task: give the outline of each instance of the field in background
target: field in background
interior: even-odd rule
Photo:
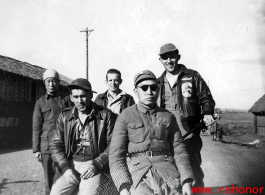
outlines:
[[[222,127],[223,127],[224,132],[228,135],[236,135],[253,134],[253,122],[254,116],[253,114],[246,111],[233,111],[235,112],[227,111],[223,111],[223,112],[219,114],[221,118],[222,119],[218,120],[218,124]]]

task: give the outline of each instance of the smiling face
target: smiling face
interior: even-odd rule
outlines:
[[[90,91],[86,91],[82,89],[72,89],[71,92],[70,98],[72,102],[73,102],[75,106],[78,110],[79,112],[84,113],[86,112],[87,108],[89,108],[91,103],[91,100],[93,96],[93,93]]]
[[[154,107],[155,106],[158,93],[157,81],[155,80],[144,80],[138,84],[134,90],[134,91],[137,96],[139,100],[140,104],[146,108],[150,109]]]
[[[122,82],[122,80],[119,75],[120,74],[112,73],[108,73],[107,76],[106,85],[107,83],[108,89],[112,92],[117,92],[119,91],[119,87]]]
[[[44,83],[48,94],[52,94],[56,93],[59,87],[59,80],[55,78],[50,77],[50,78],[45,79]]]
[[[178,70],[178,62],[180,58],[180,55],[175,51],[170,51],[172,52],[168,52],[160,55],[160,60],[167,72],[171,73],[172,74],[176,73]]]

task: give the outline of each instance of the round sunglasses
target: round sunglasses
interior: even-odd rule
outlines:
[[[158,86],[154,84],[155,85],[148,85],[136,86],[142,89],[143,91],[147,91],[150,86],[151,91],[156,91],[158,87]]]

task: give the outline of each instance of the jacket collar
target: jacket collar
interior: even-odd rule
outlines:
[[[180,70],[179,74],[180,76],[183,72],[185,74],[189,74],[189,70],[187,69],[185,65],[181,64],[178,64],[179,67],[180,65]],[[166,75],[166,69],[158,79],[158,83],[163,82],[164,82],[164,79]]]
[[[47,100],[54,97],[59,97],[60,96],[59,92],[58,92],[54,94],[50,94],[46,92],[45,97]]]
[[[102,99],[107,98],[108,94],[108,89],[107,91],[100,95],[99,98]],[[120,93],[117,95],[122,95],[120,96],[126,95],[126,93],[120,89]]]
[[[138,110],[141,112],[146,114],[149,113],[152,115],[156,113],[157,112],[157,108],[158,108],[156,104],[155,107],[152,109],[147,109],[144,107],[138,102],[137,106],[136,104]]]

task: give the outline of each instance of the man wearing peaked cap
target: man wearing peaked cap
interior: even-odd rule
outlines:
[[[158,83],[159,89],[157,103],[159,106],[168,110],[174,114],[176,118],[181,131],[183,135],[192,129],[203,119],[206,125],[207,125],[213,122],[213,117],[215,102],[212,96],[209,88],[198,72],[187,68],[183,65],[178,63],[181,57],[177,48],[172,43],[168,43],[160,47],[159,55],[159,59],[166,70],[163,73],[158,79]],[[200,131],[194,132],[194,133],[184,141],[187,147],[196,179],[195,185],[201,187],[205,186],[203,181],[204,175],[200,166],[202,161],[200,152],[202,147],[202,141],[200,137]]]
[[[53,160],[57,163],[59,171],[56,172],[51,192],[51,195],[70,195],[79,191],[80,195],[90,194],[93,195],[98,193],[98,189],[104,172],[108,171],[108,165],[109,147],[115,120],[114,114],[109,110],[96,104],[91,100],[95,91],[92,90],[92,86],[88,80],[82,78],[78,78],[71,82],[68,86],[71,92],[70,96],[71,100],[74,104],[75,107],[64,109],[57,120],[57,129],[56,129],[51,142],[51,151]]]
[[[109,156],[110,162],[110,173],[117,188],[121,195],[158,194],[162,194],[166,195],[173,194],[180,195],[182,190],[184,195],[192,195],[191,184],[194,180],[194,176],[191,168],[189,156],[183,143],[182,137],[175,118],[173,114],[166,110],[157,106],[156,101],[158,93],[158,89],[156,76],[150,70],[145,70],[136,74],[134,78],[134,83],[135,87],[134,91],[139,100],[139,103],[130,107],[125,109],[118,117],[114,127]]]
[[[44,170],[45,184],[45,194],[49,195],[52,186],[54,174],[55,174],[53,162],[49,150],[49,143],[56,127],[56,121],[60,113],[64,108],[69,106],[66,98],[61,96],[58,89],[59,87],[59,76],[58,72],[52,69],[47,69],[43,74],[42,78],[45,85],[46,90],[46,94],[39,99],[37,101],[35,105],[33,116],[33,134],[32,138],[33,144],[33,152],[38,161],[41,162]]]
[[[87,79],[79,78],[75,80],[71,82],[72,83],[67,86],[71,89],[75,89],[73,88],[77,89],[79,88],[84,90],[94,92],[92,93],[98,93],[92,90],[92,87],[90,83]]]

